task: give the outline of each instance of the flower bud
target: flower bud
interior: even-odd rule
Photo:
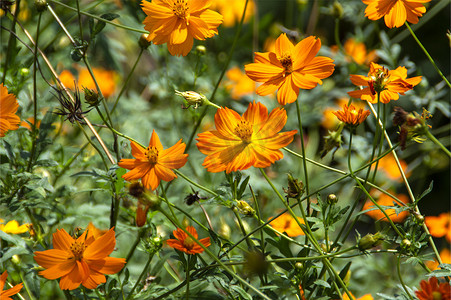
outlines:
[[[338,197],[334,194],[329,194],[327,197],[327,202],[331,205],[336,204],[338,201]]]
[[[175,90],[175,94],[184,98],[189,106],[181,106],[184,108],[188,108],[193,105],[195,110],[196,109],[204,104],[206,104],[206,100],[207,102],[209,100],[203,95],[193,91],[180,92],[180,91]]]
[[[182,221],[182,226],[186,228],[186,227],[190,226],[190,222],[185,216]]]
[[[218,232],[220,236],[225,238],[228,239],[231,237],[231,229],[229,225],[223,220],[221,220],[221,224]]]
[[[294,266],[296,268],[294,269],[301,270],[302,270],[304,266],[302,262],[296,262]]]
[[[418,223],[416,224],[422,225],[424,222],[424,216],[420,214],[415,212],[414,214],[416,222]]]
[[[343,14],[344,11],[342,6],[338,1],[334,1],[332,8],[332,14],[335,18],[340,19],[342,18]]]
[[[145,205],[142,201],[138,201],[138,204],[136,212],[136,225],[137,227],[141,227],[145,225],[146,223],[147,217],[147,213],[149,209],[149,206]]]
[[[198,45],[196,48],[196,53],[200,54],[198,55],[202,55],[206,54],[206,47],[202,45]]]
[[[90,107],[94,107],[98,105],[100,102],[100,98],[98,93],[94,90],[84,87],[83,86],[83,90],[85,95],[85,99],[86,103],[88,103]]]
[[[151,41],[148,40],[148,38],[149,34],[142,34],[139,39],[138,43],[139,45],[142,49],[146,49],[151,45]]]
[[[405,249],[409,248],[411,245],[411,244],[410,240],[406,239],[403,239],[401,243],[401,247]]]
[[[28,68],[21,68],[19,72],[21,76],[25,77],[29,75],[30,71]]]
[[[19,256],[17,255],[13,255],[11,259],[11,262],[16,265],[19,266],[21,262],[21,260]]]
[[[240,211],[243,214],[247,216],[251,216],[255,214],[255,210],[245,201],[241,200],[238,200],[237,203],[237,207]]]
[[[129,193],[130,195],[137,198],[141,197],[145,191],[145,189],[141,182],[137,181],[133,181],[128,185]]]
[[[287,189],[283,188],[284,192],[287,194],[287,198],[299,199],[302,195],[304,192],[304,186],[303,182],[299,180],[294,178],[290,173],[287,174],[288,178],[288,187]]]
[[[36,10],[40,13],[46,10],[47,8],[47,1],[45,0],[35,0],[34,3]]]
[[[384,238],[384,236],[379,232],[375,233],[377,234],[368,234],[361,238],[358,242],[358,249],[362,251],[367,250],[379,245],[383,242]]]

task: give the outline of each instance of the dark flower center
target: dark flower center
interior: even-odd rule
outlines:
[[[244,120],[241,120],[237,125],[234,130],[234,132],[242,141],[246,143],[250,143],[253,132],[253,129],[250,123]]]
[[[284,76],[292,73],[292,62],[291,55],[286,53],[284,53],[280,58],[279,56],[279,60],[283,67],[285,71],[285,72]]]
[[[156,147],[152,146],[153,147],[147,147],[145,154],[148,159],[148,162],[152,164],[156,164],[158,160],[159,151],[158,151]]]

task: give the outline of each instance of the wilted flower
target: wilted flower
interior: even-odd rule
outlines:
[[[361,107],[358,111],[352,104],[350,105],[343,105],[343,111],[337,111],[332,113],[341,121],[351,126],[357,126],[361,124],[370,114],[370,110],[363,110]]]
[[[281,159],[283,155],[279,149],[291,143],[297,131],[293,130],[288,132],[279,133],[285,124],[287,119],[286,111],[282,108],[276,108],[268,115],[267,109],[263,104],[254,102],[249,104],[247,111],[241,116],[236,112],[227,108],[221,108],[217,110],[215,117],[216,130],[198,134],[197,142],[197,146],[200,152],[207,155],[203,164],[209,172],[218,172],[225,171],[228,173],[239,170],[245,170],[252,166],[260,168],[264,168],[269,166],[277,160]]]
[[[154,129],[147,149],[142,147],[133,141],[131,141],[132,154],[135,159],[121,159],[118,164],[120,167],[130,170],[132,170],[121,177],[128,181],[137,179],[141,179],[144,186],[149,189],[155,190],[160,185],[160,180],[170,181],[178,177],[171,169],[177,169],[183,167],[187,161],[188,154],[184,154],[186,145],[179,140],[175,145],[167,149],[164,149]]]
[[[428,130],[431,126],[427,124],[427,120],[433,116],[424,107],[421,116],[417,112],[409,113],[405,112],[402,108],[398,107],[394,107],[395,113],[393,120],[394,125],[398,125],[400,129],[399,135],[399,139],[401,147],[404,150],[406,146],[406,142],[409,140],[413,140],[417,142],[417,143],[421,143],[426,140],[425,135],[428,135]]]
[[[5,285],[8,274],[6,270],[5,270],[0,277],[0,299],[3,300],[11,300],[13,299],[9,297],[19,293],[23,286],[23,283],[18,284],[13,287],[9,289],[3,290]]]
[[[399,67],[394,70],[389,70],[373,62],[370,65],[370,69],[368,76],[356,75],[351,75],[350,78],[353,84],[357,86],[366,86],[365,88],[349,92],[347,93],[353,98],[359,98],[367,101],[371,103],[377,103],[376,93],[380,93],[380,102],[387,103],[393,100],[399,100],[399,94],[404,95],[404,93],[411,89],[421,81],[422,77],[420,76],[409,78],[407,78],[407,69],[404,67]]]
[[[372,20],[378,20],[383,17],[387,27],[391,28],[396,27],[400,27],[407,21],[413,24],[418,23],[419,19],[426,11],[424,4],[431,0],[362,0],[362,2],[368,5],[365,11],[365,16]]]
[[[301,197],[304,192],[304,186],[303,182],[295,178],[289,173],[287,174],[288,180],[287,179],[288,184],[288,188],[283,188],[284,192],[288,195],[286,195],[288,201],[289,198],[298,199]]]
[[[264,83],[256,89],[257,94],[264,96],[272,93],[278,90],[277,97],[278,102],[282,105],[296,101],[300,89],[314,89],[318,84],[322,84],[322,79],[329,77],[334,72],[334,64],[331,58],[321,56],[315,57],[321,47],[321,41],[313,36],[307,37],[295,45],[289,40],[285,33],[282,33],[276,41],[275,52],[255,53],[254,63],[245,65],[246,74],[253,80]]]
[[[193,44],[193,38],[200,40],[204,40],[212,37],[218,33],[217,27],[222,23],[223,19],[219,13],[209,9],[212,1],[194,0],[170,0],[166,1],[160,0],[153,0],[152,2],[144,1],[141,3],[144,13],[147,15],[144,21],[145,28],[149,33],[148,40],[157,45],[167,43],[168,49],[171,55],[181,56],[180,55],[186,56],[192,48]]]
[[[189,236],[181,229],[179,228],[175,230],[174,229],[173,234],[176,239],[168,239],[167,242],[168,246],[169,246],[180,251],[182,251],[188,254],[194,254],[201,253],[205,250],[200,246]],[[198,235],[196,230],[193,226],[189,226],[185,228],[194,238],[198,239]],[[210,238],[209,237],[198,240],[202,244],[206,247],[210,246]]]
[[[78,288],[80,284],[89,289],[95,289],[99,284],[107,282],[104,274],[114,274],[121,270],[125,263],[125,259],[109,257],[115,246],[116,242],[114,229],[112,227],[109,231],[97,238],[88,229],[84,231],[82,235],[76,239],[70,236],[64,229],[58,230],[53,234],[53,249],[42,251],[36,251],[34,259],[37,263],[47,270],[38,272],[40,275],[50,280],[61,278],[59,286],[63,290],[72,290]]]
[[[58,115],[65,116],[65,120],[69,120],[72,124],[76,122],[84,122],[84,115],[92,110],[92,108],[86,111],[82,111],[82,104],[80,98],[81,97],[78,88],[75,89],[73,100],[74,98],[74,103],[62,90],[58,89],[57,92],[58,99],[63,108],[58,108],[59,112],[54,113]]]
[[[194,106],[194,110],[203,105],[210,103],[206,97],[202,94],[196,93],[198,92],[190,91],[182,92],[175,90],[175,94],[184,98],[189,106],[184,107],[182,104],[182,108],[189,108],[190,106]]]
[[[19,105],[14,94],[9,94],[7,88],[0,82],[0,137],[4,137],[7,131],[11,130],[15,130],[19,128],[20,122],[20,118],[16,115]]]

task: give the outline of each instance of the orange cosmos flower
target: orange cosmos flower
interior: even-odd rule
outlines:
[[[167,242],[168,246],[169,246],[180,251],[182,251],[188,254],[194,254],[201,253],[205,250],[199,245],[181,229],[177,227],[177,229],[173,231],[173,234],[176,239],[168,239]],[[185,228],[194,238],[198,239],[198,235],[196,230],[193,226],[189,226]],[[211,246],[210,238],[208,237],[199,240],[200,244],[201,243],[206,247]]]
[[[378,170],[382,171],[389,180],[393,180],[401,182],[402,181],[402,177],[398,167],[395,159],[392,153],[391,153],[379,159]],[[407,164],[404,160],[400,159],[399,160],[400,164],[403,171],[407,178],[411,175],[411,172],[407,172]]]
[[[425,218],[425,222],[429,230],[431,235],[435,237],[441,237],[445,236],[446,240],[451,243],[451,213],[449,212],[445,212],[443,213],[442,213],[438,216],[426,216]]]
[[[380,101],[383,103],[387,103],[393,100],[399,100],[399,94],[404,95],[404,93],[411,89],[421,81],[422,77],[420,76],[409,78],[407,78],[407,69],[404,67],[399,67],[394,70],[389,70],[373,62],[370,65],[370,70],[368,74],[368,77],[360,75],[351,75],[350,78],[353,84],[359,86],[366,86],[365,88],[353,91],[347,93],[353,98],[359,98],[370,102],[371,103],[377,103],[376,93],[380,93]]]
[[[2,231],[6,233],[17,234],[19,234],[27,232],[29,229],[30,224],[26,223],[27,224],[19,225],[19,223],[15,220],[9,221],[8,223],[4,224],[3,225],[4,221],[3,219],[0,219],[0,231]]]
[[[337,109],[338,108],[348,104],[350,98],[344,97],[341,98],[337,99],[334,106],[331,106],[327,107],[323,110],[323,114],[321,124],[324,128],[330,130],[334,130],[336,129],[340,122],[334,114],[334,113]],[[351,104],[357,109],[364,109],[367,107],[366,106],[365,102],[361,101],[356,101]]]
[[[344,53],[348,56],[347,61],[353,60],[355,62],[360,65],[364,64],[368,65],[371,62],[377,59],[376,51],[374,50],[367,52],[367,49],[364,43],[357,41],[353,38],[348,38],[345,43],[343,47]],[[335,45],[331,47],[331,51],[334,53],[338,52],[339,48]]]
[[[79,69],[78,76],[78,82],[76,82],[76,79],[73,74],[69,71],[65,70],[61,73],[59,77],[64,86],[74,91],[75,87],[75,83],[79,89],[83,91],[83,87],[96,91],[97,91],[95,83],[90,74],[88,68]],[[116,88],[116,81],[119,75],[114,71],[110,70],[106,70],[102,68],[92,68],[93,73],[95,78],[104,97],[107,98],[115,92]]]
[[[284,231],[288,236],[293,237],[294,237],[305,234],[293,217],[288,213],[284,213],[276,219],[269,223],[272,227],[278,231],[283,233]],[[297,217],[297,218],[300,222],[300,223],[304,224],[304,220],[301,218]]]
[[[237,100],[246,95],[252,94],[255,90],[255,82],[253,81],[242,72],[240,68],[237,67],[233,67],[226,72],[226,75],[229,80],[226,83],[226,88],[231,91],[231,95],[233,99]]]
[[[12,298],[10,296],[17,294],[22,289],[23,285],[23,283],[18,284],[11,288],[6,290],[3,290],[3,289],[5,285],[8,274],[6,270],[5,270],[0,277],[0,299],[3,300],[12,300]]]
[[[246,1],[238,0],[214,0],[211,7],[213,9],[217,9],[224,19],[223,25],[226,27],[231,27],[235,25],[235,23],[239,22],[242,16]],[[246,11],[244,21],[242,22],[247,23],[253,14],[254,8],[254,2],[251,0],[248,3]]]
[[[365,214],[376,220],[381,220],[387,222],[388,221],[384,214],[375,206],[369,199],[363,206],[362,210],[366,210],[368,209],[375,208],[376,209],[366,212]],[[379,205],[384,206],[389,206],[393,207],[394,199],[387,195],[374,190],[370,192],[374,198],[379,197],[376,201]],[[407,216],[409,214],[408,211],[403,211],[396,215],[395,209],[390,208],[385,210],[386,213],[394,223],[399,223],[403,221]],[[395,196],[402,202],[406,204],[410,203],[409,202],[409,198],[403,194],[399,194]],[[394,195],[393,191],[387,190],[390,194]]]
[[[177,169],[183,167],[187,161],[188,154],[182,154],[185,150],[186,145],[179,140],[175,145],[167,149],[164,149],[154,129],[148,147],[144,148],[132,141],[131,142],[132,154],[135,159],[121,159],[118,165],[123,168],[130,170],[132,170],[121,177],[128,181],[136,179],[141,179],[144,186],[148,189],[154,190],[160,185],[160,180],[170,181],[178,177],[176,175],[171,169]]]
[[[333,60],[323,56],[315,57],[321,46],[321,41],[315,37],[311,36],[301,41],[295,46],[288,38],[284,32],[276,41],[275,52],[255,53],[254,63],[245,65],[246,74],[253,80],[259,82],[265,82],[255,91],[260,95],[264,96],[273,93],[278,89],[277,98],[278,102],[282,105],[296,101],[300,88],[305,89],[312,89],[323,82],[320,80],[326,78],[333,74],[334,68]]]
[[[374,299],[371,294],[365,294],[365,295],[359,298],[356,299],[358,300],[372,300]],[[349,296],[345,293],[342,295],[343,299],[344,300],[350,300]],[[351,299],[354,300],[356,300],[355,296],[351,293],[350,293],[352,297]]]
[[[365,11],[365,16],[372,20],[378,20],[383,17],[387,27],[391,28],[396,27],[400,27],[407,21],[413,24],[418,23],[419,19],[426,11],[426,9],[423,4],[424,3],[430,2],[430,0],[361,0],[364,4],[368,5]]]
[[[332,113],[341,121],[347,124],[352,126],[356,126],[360,124],[369,116],[370,112],[369,110],[365,110],[361,107],[358,111],[352,104],[350,105],[343,105],[343,111],[336,111]]]
[[[441,261],[445,264],[451,264],[451,253],[449,249],[445,248],[446,249],[441,250],[440,255]],[[429,269],[434,270],[438,269],[438,265],[439,265],[438,261],[436,259],[433,261],[426,261],[426,265]]]
[[[8,130],[15,130],[19,128],[20,122],[20,118],[16,115],[19,105],[14,94],[9,94],[7,88],[0,82],[0,137],[4,137]]]
[[[58,230],[53,234],[53,245],[54,249],[43,251],[36,251],[34,259],[38,264],[46,269],[38,273],[48,279],[53,280],[61,277],[59,285],[62,290],[72,290],[78,288],[80,284],[89,289],[95,289],[99,284],[107,282],[104,274],[114,274],[121,270],[125,263],[125,259],[109,257],[114,249],[116,243],[114,231],[112,227],[108,232],[96,239],[93,234],[85,230],[81,236],[75,239],[68,234],[64,229]]]
[[[217,27],[222,23],[223,19],[220,14],[212,10],[208,9],[213,1],[211,0],[154,0],[151,2],[143,1],[141,4],[146,15],[147,15],[143,23],[147,31],[149,31],[149,35],[147,39],[157,45],[167,43],[170,54],[178,56],[182,55],[185,56],[189,53],[193,45],[193,38],[200,40],[204,40],[213,36],[218,33]]]
[[[421,300],[433,300],[437,299],[444,300],[451,300],[451,287],[449,283],[439,283],[437,277],[429,277],[429,281],[423,280],[420,283],[421,290],[415,291],[416,296]]]
[[[209,172],[220,172],[225,170],[228,173],[234,171],[247,169],[252,166],[260,168],[265,168],[283,157],[282,153],[279,149],[291,143],[297,131],[293,130],[288,132],[278,133],[283,127],[288,119],[284,108],[276,108],[268,115],[268,110],[262,103],[250,103],[248,108],[242,117],[236,112],[227,108],[222,108],[218,109],[215,115],[215,120],[216,130],[198,134],[197,142],[197,146],[200,152],[206,155],[203,165]]]

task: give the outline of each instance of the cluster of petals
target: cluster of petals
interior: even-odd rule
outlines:
[[[0,279],[0,299],[3,300],[11,300],[13,299],[9,296],[12,296],[18,293],[22,289],[23,285],[23,283],[18,284],[9,289],[3,290],[5,285],[8,274],[6,270],[1,274]]]
[[[167,149],[164,149],[156,132],[153,130],[148,148],[144,148],[133,141],[131,141],[131,148],[134,159],[121,159],[118,164],[121,167],[132,171],[130,171],[122,176],[125,180],[130,181],[138,179],[141,179],[143,185],[148,189],[155,190],[159,185],[161,180],[170,181],[176,178],[178,176],[170,169],[177,169],[183,167],[187,161],[188,154],[184,154],[186,145],[179,140],[175,145]]]
[[[427,226],[429,230],[431,235],[435,237],[445,237],[447,241],[451,243],[451,213],[449,212],[444,212],[437,216],[426,216],[425,219],[425,223]]]
[[[188,254],[196,254],[201,253],[205,250],[186,233],[182,229],[178,228],[173,231],[173,236],[174,234],[175,239],[167,239],[167,245],[173,248],[184,252]],[[198,234],[196,230],[193,226],[189,226],[185,229],[196,239],[198,239]],[[210,238],[208,237],[198,240],[205,247],[211,246]]]
[[[365,16],[372,20],[378,20],[384,17],[384,20],[387,27],[391,28],[396,27],[400,27],[407,21],[413,24],[418,23],[420,17],[427,11],[423,4],[432,1],[430,0],[362,0],[362,2],[368,5],[365,10]]]
[[[293,216],[292,217],[289,213],[285,213],[276,218],[268,224],[276,230],[283,233],[284,231],[288,236],[292,237],[295,237],[301,235],[305,235],[302,229],[301,229],[296,221]],[[304,224],[304,220],[302,218],[296,217],[301,224]]]
[[[281,159],[283,155],[279,149],[286,146],[291,143],[297,131],[296,130],[280,133],[287,120],[287,116],[286,111],[282,108],[276,108],[268,116],[268,110],[262,103],[250,103],[245,113],[241,116],[236,112],[228,108],[222,108],[218,109],[215,115],[215,125],[217,130],[210,131],[198,134],[197,143],[198,150],[206,155],[203,165],[209,172],[218,172],[225,171],[229,173],[233,171],[248,169],[252,166],[260,168],[264,168],[269,166],[277,160]]]
[[[416,296],[417,296],[419,300],[433,300],[437,299],[444,300],[451,300],[451,287],[449,283],[440,283],[436,277],[429,277],[429,281],[423,280],[420,283],[420,290],[414,292]]]
[[[313,36],[307,37],[295,45],[289,40],[284,32],[277,39],[275,45],[275,52],[268,52],[262,53],[256,52],[254,62],[245,66],[246,73],[252,80],[264,83],[256,89],[257,94],[264,96],[273,93],[278,89],[277,98],[278,102],[282,105],[296,101],[300,89],[314,89],[318,84],[322,84],[322,79],[329,77],[334,72],[334,64],[331,58],[320,56],[316,56],[321,47],[321,41]]]
[[[394,70],[388,70],[381,66],[373,62],[370,65],[370,70],[367,76],[350,74],[351,82],[355,85],[363,88],[354,91],[348,92],[348,95],[353,98],[358,98],[373,103],[377,103],[377,93],[380,92],[380,102],[387,103],[393,100],[399,100],[399,94],[404,95],[404,93],[410,90],[420,82],[422,78],[421,76],[407,78],[407,69],[404,67],[399,67]]]
[[[15,130],[19,128],[21,122],[19,117],[16,115],[19,105],[14,94],[9,94],[7,88],[0,82],[0,137],[4,137],[7,131],[11,130]]]
[[[80,284],[89,289],[95,289],[99,284],[107,282],[104,274],[114,274],[121,270],[125,263],[125,259],[119,258],[109,257],[115,247],[116,242],[114,229],[112,228],[104,234],[100,236],[94,231],[87,229],[76,239],[69,235],[64,229],[58,230],[53,234],[53,249],[42,251],[36,251],[34,259],[41,266],[46,269],[39,272],[40,275],[50,280],[61,278],[59,285],[62,290],[72,290],[78,288]]]
[[[381,192],[376,201],[380,206],[388,207],[392,207],[394,208],[385,208],[384,211],[394,223],[399,223],[403,221],[408,215],[408,211],[403,211],[398,214],[396,213],[395,208],[392,204],[396,201],[393,198]],[[371,200],[368,200],[361,209],[364,211],[369,209],[373,209],[365,213],[365,214],[376,220],[380,220],[383,221],[388,222],[386,216],[374,204]],[[397,194],[396,196],[402,203],[407,204],[409,203],[409,199],[406,195],[402,194]],[[375,192],[374,189],[371,193],[374,199],[379,192]],[[389,190],[388,192],[393,195],[393,191]]]
[[[167,43],[168,49],[171,55],[181,56],[180,55],[186,56],[192,48],[193,44],[193,38],[200,40],[204,40],[212,37],[218,33],[217,27],[222,23],[223,19],[220,14],[208,8],[212,5],[213,0],[152,0],[152,2],[144,1],[141,3],[144,12],[147,15],[143,23],[149,34],[147,39],[157,45]]]
[[[350,105],[343,105],[343,110],[341,111],[336,111],[332,113],[341,121],[347,124],[352,126],[356,126],[360,124],[369,116],[370,112],[369,110],[365,110],[361,108],[357,110],[352,104]]]

